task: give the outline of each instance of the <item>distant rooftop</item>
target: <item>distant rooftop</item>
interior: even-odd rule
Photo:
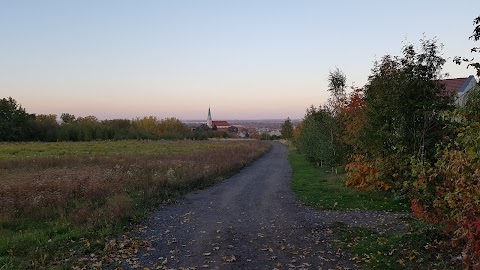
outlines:
[[[449,93],[461,93],[465,91],[470,81],[470,80],[474,79],[473,75],[470,75],[472,76],[461,78],[456,78],[440,80],[439,82],[445,86],[445,90]]]
[[[230,126],[230,124],[226,121],[212,121],[212,125],[215,126]]]

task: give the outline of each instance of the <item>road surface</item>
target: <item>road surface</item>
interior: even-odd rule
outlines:
[[[346,212],[318,211],[301,205],[296,199],[290,188],[291,170],[288,160],[288,148],[274,142],[272,150],[258,160],[235,175],[216,186],[187,195],[181,202],[166,206],[157,211],[128,236],[137,238],[147,244],[135,249],[135,254],[118,256],[116,264],[128,269],[275,269],[358,269],[350,259],[350,255],[338,251],[332,244],[334,236],[329,224],[333,221],[351,220],[355,218],[355,212],[344,214]]]

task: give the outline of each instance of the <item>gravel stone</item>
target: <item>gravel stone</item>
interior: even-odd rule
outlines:
[[[151,217],[128,232],[128,236],[148,245],[141,245],[129,256],[118,256],[106,267],[125,269],[316,269],[360,269],[351,259],[351,255],[337,250],[332,244],[335,237],[331,228],[332,222],[342,222],[348,225],[378,228],[382,229],[384,224],[397,224],[398,218],[405,215],[379,211],[327,211],[314,209],[303,205],[297,201],[290,187],[291,177],[291,169],[288,159],[288,149],[281,144],[274,143],[271,151],[232,177],[213,187],[188,194],[180,203],[165,206],[152,213]]]

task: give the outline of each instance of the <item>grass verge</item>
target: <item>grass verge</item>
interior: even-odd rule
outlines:
[[[9,149],[10,157],[0,157],[0,270],[9,269],[69,269],[74,265],[83,265],[75,258],[90,257],[83,264],[91,265],[98,258],[91,258],[90,254],[100,254],[105,247],[110,236],[118,233],[140,220],[151,210],[162,204],[171,202],[187,192],[211,186],[245,166],[266,152],[272,145],[259,141],[183,141],[173,142],[151,141],[120,141],[116,142],[35,143],[1,144],[0,149]]]
[[[351,187],[346,187],[342,184],[345,178],[345,173],[337,174],[329,172],[329,168],[323,167],[318,167],[308,162],[301,154],[294,150],[291,150],[289,156],[290,161],[293,171],[292,188],[302,202],[307,205],[330,210],[374,210],[397,211],[408,211],[408,206],[404,200],[395,200],[390,193],[378,191],[371,191],[359,192]]]
[[[460,254],[460,250],[452,250],[450,243],[438,227],[413,218],[405,218],[404,222],[408,224],[406,231],[397,231],[379,232],[373,228],[353,227],[339,222],[331,224],[334,232],[337,237],[335,244],[339,249],[348,251],[353,256],[351,259],[362,266],[362,269],[390,269],[394,270],[407,269],[461,269],[460,261],[455,258]],[[310,163],[297,151],[291,149],[289,157],[293,172],[292,187],[297,196],[304,204],[328,210],[373,210],[396,211],[409,211],[408,203],[403,199],[396,199],[391,194],[379,191],[358,191],[353,188],[343,186],[345,174],[336,174],[329,172],[328,168],[318,167]]]
[[[349,251],[353,256],[352,260],[361,265],[363,269],[387,269],[392,270],[415,269],[461,269],[460,261],[455,258],[461,251],[457,249],[454,253],[449,244],[449,240],[437,227],[417,219],[408,219],[409,229],[404,232],[379,232],[371,228],[349,227],[342,223],[337,223],[333,224],[333,230],[337,237],[336,244],[338,248]]]

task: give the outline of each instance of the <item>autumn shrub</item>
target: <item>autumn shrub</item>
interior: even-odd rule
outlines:
[[[369,157],[366,155],[356,154],[351,156],[351,161],[346,165],[347,177],[345,181],[345,185],[354,187],[360,190],[376,189],[393,192],[398,196],[404,196],[409,192],[408,185],[412,180],[410,159],[401,155],[392,155],[383,157]]]
[[[414,172],[417,179],[413,184],[412,189],[415,196],[412,201],[412,210],[417,216],[442,227],[443,231],[452,237],[452,244],[463,248],[462,256],[465,264],[469,269],[480,269],[480,136],[480,123],[475,121],[459,128],[457,136],[439,149],[437,153],[437,161],[432,164],[421,164],[414,162]]]
[[[440,226],[446,234],[450,236],[454,247],[463,249],[461,256],[466,269],[480,269],[480,116],[478,104],[480,104],[480,87],[476,86],[468,92],[466,105],[444,116],[453,119],[451,129],[451,135],[444,137],[443,142],[437,146],[436,161],[428,163],[413,159],[413,175],[417,178],[412,184],[411,191],[413,195],[412,204],[412,210],[417,216]]]
[[[371,163],[367,161],[363,155],[356,154],[352,157],[352,161],[346,165],[347,174],[347,178],[344,184],[347,186],[352,186],[360,190],[364,190],[379,186],[390,187],[391,183],[387,184],[384,182],[379,180],[380,171],[376,168],[375,163]]]

